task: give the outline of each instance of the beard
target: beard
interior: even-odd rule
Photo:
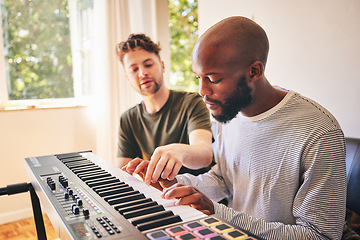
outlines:
[[[251,94],[251,88],[247,85],[245,76],[241,76],[238,81],[237,83],[236,90],[222,103],[216,100],[212,100],[210,99],[208,100],[216,104],[221,107],[221,114],[217,115],[212,114],[215,120],[222,123],[226,123],[235,118],[240,111],[250,105],[253,99],[253,98]]]
[[[140,86],[140,91],[139,91],[141,95],[146,96],[152,95],[156,93],[160,88],[162,86],[162,82],[157,83],[159,82],[154,81],[154,86],[152,86],[149,88],[141,88]]]

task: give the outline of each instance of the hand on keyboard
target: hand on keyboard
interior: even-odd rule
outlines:
[[[153,153],[148,168],[145,179],[145,182],[156,182],[160,177],[163,179],[173,180],[180,170],[183,165],[184,160],[187,152],[185,148],[186,145],[182,144],[170,144],[163,146],[157,147]]]
[[[161,196],[162,198],[169,199],[178,199],[178,201],[174,204],[179,205],[189,205],[194,208],[208,215],[214,214],[214,206],[212,201],[204,194],[197,189],[193,187],[177,183],[168,188],[164,188],[163,192]]]
[[[154,182],[148,181],[145,180],[146,175],[147,173],[149,162],[148,160],[144,160],[140,158],[135,158],[127,164],[121,168],[122,170],[127,172],[131,174],[138,174],[145,183],[154,187],[160,190],[161,192],[163,188],[167,188],[171,186],[176,183],[178,183],[176,179],[170,181],[170,180],[160,178],[159,181]]]

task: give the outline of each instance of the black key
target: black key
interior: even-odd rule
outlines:
[[[76,174],[77,174],[85,172],[89,172],[97,170],[99,170],[102,168],[98,167],[83,167],[85,168],[81,168],[73,170],[72,171]]]
[[[104,181],[110,180],[115,178],[115,177],[110,175],[110,176],[97,179],[87,180],[89,181],[83,181],[88,185],[95,182]]]
[[[74,169],[84,167],[96,166],[95,164],[91,163],[85,163],[81,164],[77,164],[69,165],[65,165],[70,169]]]
[[[169,210],[166,211],[152,214],[145,215],[141,217],[135,218],[129,221],[134,225],[134,226],[148,222],[149,222],[160,219],[165,218],[170,216],[174,216],[173,212]]]
[[[87,158],[81,157],[75,157],[71,158],[61,159],[60,161],[64,163],[65,165],[65,163],[76,162],[85,160],[89,160]]]
[[[130,211],[139,210],[147,207],[159,205],[158,204],[156,201],[150,201],[152,202],[148,202],[137,204],[123,208],[119,208],[118,210],[120,214],[122,214]],[[143,213],[142,215],[144,215]]]
[[[145,203],[152,202],[152,199],[150,198],[143,198],[145,199],[141,199],[125,203],[119,204],[114,206],[115,210],[117,210],[133,206],[134,205]]]
[[[93,175],[104,173],[109,173],[104,170],[102,169],[99,170],[98,170],[88,173],[89,172],[83,173],[81,173],[77,175],[79,178]]]
[[[100,178],[107,177],[111,176],[111,174],[107,173],[100,173],[102,174],[97,174],[89,176],[81,177],[79,178],[83,181],[87,181]]]
[[[163,206],[161,205],[155,205],[157,206],[152,206],[141,209],[139,209],[132,211],[123,213],[123,216],[127,219],[142,216],[146,214],[152,214],[150,213],[160,212],[165,210]]]
[[[94,164],[93,162],[85,158],[81,158],[83,159],[79,159],[75,161],[65,162],[63,163],[68,166],[73,165],[82,164],[89,163]]]
[[[140,191],[135,191],[132,190],[118,194],[113,195],[105,197],[104,196],[104,200],[108,202],[109,200],[119,198],[130,195],[138,194],[139,192]]]
[[[92,189],[96,192],[104,190],[108,189],[106,190],[108,190],[112,188],[113,187],[121,186],[125,185],[129,186],[123,182],[116,182],[118,183],[113,183],[100,186],[93,187]]]
[[[119,194],[126,192],[133,191],[134,189],[132,187],[124,185],[124,187],[120,187],[109,190],[98,191],[99,196],[104,197],[112,195]]]
[[[69,153],[56,155],[59,159],[68,158],[81,156],[80,157],[82,156],[77,152],[73,152],[75,153]]]
[[[89,159],[81,157],[77,157],[79,158],[71,158],[62,160],[64,164],[74,164],[84,162],[92,162]]]
[[[87,161],[88,162],[92,162],[88,159],[83,157],[73,157],[75,158],[62,159],[61,161],[65,164],[69,164],[81,162]]]
[[[99,181],[88,184],[89,187],[92,188],[96,186],[106,185],[107,184],[120,182],[121,181],[115,178],[113,179],[108,180],[104,181],[100,181],[99,183]]]
[[[155,228],[160,227],[171,224],[180,222],[183,220],[177,215],[173,215],[175,216],[171,216],[150,222],[145,223],[137,225],[137,227],[139,231],[143,231]]]
[[[139,199],[145,198],[145,195],[141,193],[137,193],[139,194],[130,195],[125,197],[113,199],[112,199],[107,202],[111,205],[113,205],[126,202],[133,201]]]

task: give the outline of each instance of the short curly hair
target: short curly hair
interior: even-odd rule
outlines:
[[[149,52],[154,53],[160,57],[159,53],[161,49],[160,47],[160,43],[154,43],[149,37],[144,34],[131,34],[126,41],[121,42],[116,45],[116,52],[117,54],[120,58],[121,63],[123,64],[123,59],[125,54],[132,50],[133,50],[138,47],[143,49]]]

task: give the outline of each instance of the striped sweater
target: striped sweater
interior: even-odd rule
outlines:
[[[209,172],[197,177],[186,174],[177,176],[178,182],[196,187],[203,192],[214,201],[215,209],[215,214],[248,232],[264,239],[341,239],[345,215],[346,183],[345,150],[345,143],[343,133],[336,119],[325,109],[317,103],[290,90],[284,99],[277,105],[268,111],[253,117],[246,117],[239,113],[237,117],[225,124],[217,124],[215,135],[214,153],[217,164]],[[230,198],[232,208],[215,203],[225,197]]]

